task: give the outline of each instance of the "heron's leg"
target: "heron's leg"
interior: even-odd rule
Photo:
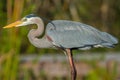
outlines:
[[[74,63],[72,54],[72,50],[70,49],[66,49],[66,53],[67,53],[70,65],[71,69],[71,76],[72,80],[76,80],[76,73],[77,75],[76,69]]]

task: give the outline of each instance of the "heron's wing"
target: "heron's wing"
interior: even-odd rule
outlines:
[[[101,46],[111,47],[112,45],[117,43],[117,41],[114,37],[109,34],[104,32],[100,32],[100,31],[88,25],[86,25],[82,23],[69,21],[63,20],[58,20],[50,22],[47,26],[46,33],[52,40],[53,44],[60,47],[69,48],[82,48],[80,49],[84,48],[87,49],[85,48],[95,47],[95,46],[97,47],[98,45]]]

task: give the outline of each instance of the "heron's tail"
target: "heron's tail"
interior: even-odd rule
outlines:
[[[101,44],[104,46],[110,48],[115,46],[118,42],[117,38],[116,38],[109,34],[105,32],[102,32],[102,34],[103,38],[102,38],[105,42]]]

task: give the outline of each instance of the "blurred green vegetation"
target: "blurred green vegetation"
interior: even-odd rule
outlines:
[[[20,19],[26,15],[33,13],[38,15],[38,16],[46,18],[51,20],[60,19],[64,19],[78,21],[91,25],[103,31],[109,32],[110,33],[120,39],[120,17],[119,19],[120,15],[120,0],[91,0],[93,1],[85,0],[1,0],[0,3],[0,43],[0,66],[2,63],[3,73],[2,75],[0,71],[0,80],[16,80],[18,74],[16,73],[18,70],[18,65],[19,61],[18,59],[19,55],[23,53],[27,54],[34,53],[38,53],[42,54],[47,53],[55,53],[59,52],[57,50],[49,49],[40,49],[36,48],[30,44],[27,38],[27,34],[31,28],[32,27],[26,27],[7,29],[3,29],[2,27],[10,23]],[[112,49],[105,49],[101,48],[95,49],[89,50],[98,52],[103,51],[120,51],[120,44],[118,44],[116,48]],[[95,72],[91,72],[90,75],[93,75],[94,73]],[[28,78],[24,79],[27,80],[27,79]]]

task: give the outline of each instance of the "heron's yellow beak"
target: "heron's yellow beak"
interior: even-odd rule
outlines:
[[[22,21],[17,21],[15,22],[10,24],[2,28],[10,28],[15,27],[20,24],[22,24]]]

